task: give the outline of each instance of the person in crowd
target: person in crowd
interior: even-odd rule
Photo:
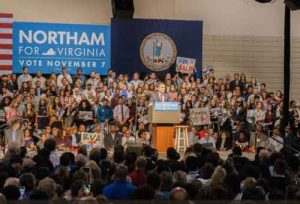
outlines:
[[[61,72],[61,73],[57,78],[57,86],[58,88],[62,88],[66,85],[68,84],[72,84],[73,82],[71,75],[67,73],[67,69],[66,67],[62,67]]]
[[[114,123],[112,124],[111,124],[110,128],[110,132],[108,134],[104,135],[104,145],[109,151],[113,151],[112,150],[116,145],[120,145],[122,142],[122,137],[123,135],[118,132],[118,126]]]
[[[151,95],[150,99],[150,103],[159,102],[167,102],[171,99],[169,99],[169,95],[166,92],[166,87],[164,83],[159,83],[157,86],[157,92],[155,92]]]
[[[227,151],[232,148],[232,139],[228,134],[227,132],[223,131],[220,134],[220,135],[217,140],[216,145],[217,150],[222,151]]]
[[[20,121],[16,120],[18,121],[14,121],[11,125],[12,125],[11,128],[5,130],[5,139],[4,144],[6,145],[10,143],[11,142],[16,142],[20,145],[22,145],[24,140],[24,133],[22,129],[21,130],[21,125]]]
[[[212,136],[208,131],[206,131],[204,137],[201,138],[199,142],[201,144],[205,144],[210,145],[210,146],[215,148],[216,147],[215,140]]]
[[[78,148],[81,144],[81,134],[86,132],[86,126],[84,124],[80,124],[78,129],[77,130],[77,126],[73,126],[71,129],[72,146],[74,148]]]
[[[112,122],[113,118],[113,111],[109,105],[109,102],[107,98],[103,98],[102,100],[102,104],[100,104],[97,110],[97,117],[99,124],[100,122],[103,128],[105,126],[103,125],[108,125],[109,122]]]
[[[126,180],[128,175],[128,168],[125,166],[121,164],[116,167],[115,177],[115,181],[111,184],[103,188],[103,195],[112,200],[122,200],[129,199],[133,194],[137,187],[131,184]]]
[[[28,67],[23,67],[23,74],[19,76],[17,80],[18,88],[20,89],[22,86],[24,82],[32,81],[32,77],[29,73]]]
[[[124,97],[123,96],[119,96],[118,101],[118,105],[114,108],[113,113],[113,117],[119,127],[127,126],[128,125],[127,123],[129,119],[130,115],[129,109],[127,105],[125,105]]]

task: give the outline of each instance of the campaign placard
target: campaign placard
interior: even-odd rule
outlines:
[[[24,66],[28,67],[30,73],[34,73],[38,70],[40,70],[44,73],[60,73],[62,67],[66,67],[68,69],[68,73],[75,74],[78,67],[82,68],[84,74],[88,74],[92,71],[106,75],[110,66],[110,26],[104,25],[93,25],[71,24],[45,23],[21,22],[13,22],[13,72],[18,73],[22,73],[22,69]]]
[[[190,114],[191,120],[194,126],[195,125],[205,125],[210,124],[210,114],[209,109],[208,107],[204,107],[202,108],[198,108],[190,109]]]
[[[176,66],[176,70],[177,72],[189,74],[193,74],[196,69],[196,59],[180,57],[177,57]]]

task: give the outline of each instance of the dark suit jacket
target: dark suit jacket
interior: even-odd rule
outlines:
[[[245,108],[241,108],[239,112],[237,112],[237,108],[234,108],[233,111],[232,117],[234,121],[243,122],[247,121],[246,120],[247,114],[247,110]]]
[[[122,137],[123,135],[119,133],[115,133],[114,140],[111,133],[109,133],[105,135],[104,138],[104,146],[107,148],[112,148],[117,145],[121,145],[122,143]]]
[[[41,96],[44,92],[45,94],[45,89],[44,91],[41,87],[40,89],[40,94]],[[38,96],[38,91],[36,87],[35,90],[35,96]]]
[[[238,81],[237,85],[235,80],[232,80],[230,83],[230,87],[231,91],[235,89],[236,86],[240,87],[241,90],[245,89],[244,88],[244,84],[240,81]]]
[[[156,102],[160,102],[160,99],[159,94],[160,93],[156,92],[152,94],[150,98],[150,102],[152,103]],[[166,102],[170,101],[170,98],[169,94],[165,93],[164,96],[164,102]]]

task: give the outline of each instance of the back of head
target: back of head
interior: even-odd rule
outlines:
[[[25,173],[21,175],[19,179],[20,185],[20,186],[24,186],[26,191],[26,192],[30,192],[35,189],[36,181],[34,175],[30,173]]]
[[[148,175],[146,179],[146,184],[150,187],[155,191],[159,190],[161,184],[161,180],[160,176],[155,173],[152,173]]]
[[[116,179],[121,180],[126,180],[126,178],[128,174],[128,170],[127,166],[123,165],[124,164],[119,164],[116,168],[116,170],[115,175]]]
[[[77,198],[78,196],[79,191],[83,188],[82,187],[85,183],[85,181],[83,180],[76,180],[72,183],[71,190],[71,195],[73,198]]]
[[[146,158],[142,156],[140,156],[140,158],[139,156],[135,162],[135,164],[136,168],[143,169],[145,169],[147,162]]]
[[[50,152],[55,150],[56,148],[56,141],[52,138],[50,138],[46,140],[44,144],[44,148],[49,150]]]
[[[172,190],[170,193],[170,200],[173,201],[179,202],[188,201],[188,194],[185,189],[180,187],[177,187],[173,189]]]
[[[277,159],[275,162],[274,167],[274,173],[278,174],[279,175],[285,175],[286,171],[287,165],[285,161],[281,159]]]
[[[205,163],[203,167],[202,168],[203,175],[202,176],[203,179],[210,179],[214,171],[214,169],[213,165],[209,163]]]
[[[196,157],[194,156],[190,156],[188,157],[187,157],[185,161],[187,172],[189,171],[193,171],[197,170],[198,166],[198,162],[197,164],[198,161]]]
[[[246,188],[243,193],[242,196],[241,200],[245,201],[250,200],[254,201],[265,200],[266,198],[266,196],[262,188],[256,187],[248,187],[250,188]]]
[[[176,151],[177,150],[172,147],[169,147],[167,150],[166,155],[167,153],[167,158],[171,160],[178,160],[180,157],[179,153]]]
[[[42,191],[47,193],[49,197],[53,197],[53,196],[55,192],[56,184],[54,180],[48,177],[47,177],[43,179],[39,182],[37,189],[37,190]]]
[[[155,192],[151,187],[147,186],[143,186],[137,189],[136,190],[134,194],[134,199],[137,200],[153,200],[155,197]]]
[[[95,148],[91,150],[90,153],[90,160],[92,160],[96,162],[98,165],[101,159],[101,154],[100,149],[96,148]]]
[[[18,200],[20,196],[19,188],[17,186],[13,185],[9,185],[5,187],[4,186],[3,193],[4,195],[7,200]]]
[[[172,173],[168,171],[163,171],[163,173],[162,171],[160,175],[161,181],[161,191],[170,191],[172,186],[173,186],[173,184]]]

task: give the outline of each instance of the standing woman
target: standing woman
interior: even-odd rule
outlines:
[[[75,116],[75,122],[78,127],[79,127],[80,124],[84,124],[87,128],[88,127],[94,124],[95,113],[91,106],[91,105],[87,99],[83,100],[79,103],[77,112]]]
[[[36,123],[35,124],[36,120],[36,115],[35,110],[32,104],[33,103],[27,103],[25,107],[25,110],[23,114],[23,117],[28,120],[28,124],[26,124],[28,129],[31,130],[33,129]]]
[[[170,99],[170,101],[176,101],[177,99],[178,92],[177,94],[176,89],[176,88],[174,84],[173,83],[170,87],[169,93]]]
[[[128,99],[127,104],[127,105],[129,109],[129,120],[128,120],[130,124],[128,125],[132,128],[134,127],[135,123],[136,108],[136,104],[133,100],[132,98]]]
[[[52,101],[49,107],[49,110],[50,116],[54,116],[58,117],[59,112],[61,105],[60,97],[59,96],[55,96]]]
[[[18,100],[13,100],[10,105],[5,108],[6,120],[7,124],[8,123],[15,119],[19,116],[18,108],[19,104],[17,101]]]
[[[264,126],[266,111],[265,113],[264,107],[262,102],[258,102],[255,112],[255,124],[258,125]]]
[[[49,116],[50,116],[47,105],[46,100],[45,98],[41,98],[39,102],[39,104],[38,111],[36,116],[37,126],[40,129],[45,129],[46,126],[49,125]]]
[[[275,121],[276,119],[276,115],[274,109],[273,111],[273,106],[269,104],[267,107],[266,116],[265,114],[265,119],[266,129],[272,131],[274,128]]]

